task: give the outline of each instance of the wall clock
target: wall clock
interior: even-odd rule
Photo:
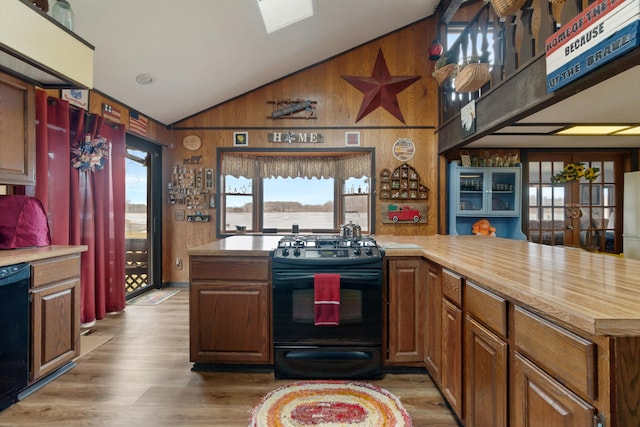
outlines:
[[[189,135],[184,138],[182,143],[184,147],[185,148],[192,151],[196,151],[197,150],[201,147],[202,143],[201,138],[196,135]]]

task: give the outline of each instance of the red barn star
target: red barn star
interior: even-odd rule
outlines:
[[[374,67],[372,77],[346,76],[341,77],[365,94],[361,107],[356,120],[357,122],[377,108],[382,107],[405,124],[404,119],[397,101],[397,94],[402,91],[416,81],[420,79],[420,76],[391,76],[389,71],[381,49],[380,48]]]

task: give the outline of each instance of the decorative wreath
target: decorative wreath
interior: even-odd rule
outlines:
[[[92,138],[91,134],[86,134],[84,140],[71,149],[71,160],[72,166],[80,171],[92,171],[101,170],[104,166],[105,160],[109,158],[110,145],[106,138],[102,137],[98,137]]]
[[[554,183],[561,183],[568,182],[585,178],[587,181],[592,182],[598,178],[600,169],[596,167],[586,168],[584,164],[579,162],[574,162],[572,163],[568,163],[561,172],[552,177],[551,181]]]

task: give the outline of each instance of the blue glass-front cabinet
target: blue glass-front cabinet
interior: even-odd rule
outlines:
[[[519,239],[527,239],[521,230],[521,166],[509,167],[461,167],[458,161],[452,161],[449,167],[449,234],[456,235],[470,235],[474,223],[480,219],[486,218],[496,230],[496,236],[501,237]]]

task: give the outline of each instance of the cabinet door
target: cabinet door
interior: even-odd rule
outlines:
[[[76,278],[32,290],[32,322],[31,347],[32,351],[31,370],[31,380],[34,381],[71,361],[79,355],[80,297],[80,280]]]
[[[272,363],[272,349],[269,288],[269,282],[238,282],[229,284],[192,284],[190,288],[190,360],[194,362],[209,363]]]
[[[559,426],[592,426],[595,411],[593,407],[579,398],[535,365],[519,354],[515,352],[512,373],[513,378],[511,402],[511,425],[515,427],[544,426],[552,427]]]
[[[486,171],[478,169],[467,169],[461,168],[456,181],[451,186],[458,186],[453,189],[458,192],[458,205],[456,208],[458,215],[476,215],[486,212],[486,206],[485,195],[488,190],[486,187]]]
[[[442,343],[441,378],[441,389],[445,397],[450,404],[454,412],[462,419],[462,367],[461,363],[462,343],[462,310],[453,304],[445,298],[443,298],[442,309]]]
[[[465,373],[464,377],[465,409],[465,426],[485,426],[500,427],[508,425],[507,420],[507,344],[468,315],[465,320]]]
[[[33,86],[6,74],[0,73],[0,153],[0,184],[31,185],[35,183],[35,92]]]
[[[389,284],[388,338],[388,360],[392,363],[423,363],[424,355],[424,327],[423,316],[425,308],[425,294],[423,284],[426,280],[425,274],[426,268],[426,262],[420,258],[412,258],[410,259],[390,259],[388,265]]]
[[[440,385],[441,345],[442,335],[441,331],[442,325],[442,294],[440,278],[440,267],[430,263],[427,266],[427,278],[425,286],[426,296],[426,313],[424,318],[425,322],[424,330],[425,334],[425,357],[424,359],[425,365],[435,383]]]
[[[491,196],[487,198],[487,213],[491,215],[509,216],[510,215],[518,215],[520,211],[520,199],[518,196],[521,184],[520,169],[510,168],[494,169],[488,174],[486,186],[487,188],[487,194]]]

